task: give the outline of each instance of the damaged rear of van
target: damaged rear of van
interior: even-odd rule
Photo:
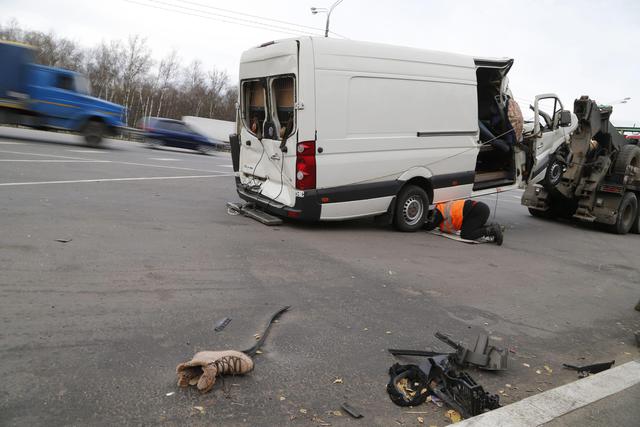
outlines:
[[[237,135],[232,138],[237,190],[240,197],[273,214],[301,220],[336,220],[385,215],[402,231],[413,231],[421,228],[433,203],[515,188],[534,166],[535,158],[519,151],[515,143],[506,148],[481,141],[480,118],[494,110],[504,113],[509,97],[506,75],[513,63],[512,59],[481,59],[463,55],[362,42],[324,38],[302,37],[266,43],[243,53],[240,65],[239,101],[237,115]],[[505,119],[492,129],[498,139],[509,126]]]

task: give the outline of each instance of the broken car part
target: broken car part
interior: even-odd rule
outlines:
[[[452,357],[452,361],[458,365],[463,367],[469,364],[485,370],[506,370],[508,366],[508,354],[505,350],[489,345],[489,337],[485,334],[480,334],[476,337],[476,341],[473,350],[466,348],[460,343],[456,343],[448,336],[436,331],[435,336],[442,341],[456,350],[456,353],[447,353],[416,350],[394,349],[389,349],[390,353],[397,356],[399,355],[429,357],[445,354]]]
[[[352,417],[357,419],[358,418],[362,418],[363,416],[361,413],[346,402],[342,403],[341,408],[348,414]]]
[[[613,361],[582,366],[577,366],[566,364],[561,365],[567,369],[574,370],[578,372],[580,376],[586,376],[590,374],[594,374],[610,369],[614,365],[615,361],[614,359]]]
[[[283,220],[255,207],[255,205],[251,203],[239,203],[227,202],[227,209],[245,216],[256,220],[266,225],[271,226],[278,225],[282,224]]]
[[[196,385],[201,392],[208,392],[213,387],[218,376],[227,375],[241,375],[250,372],[254,367],[254,363],[250,356],[254,356],[264,341],[274,320],[284,312],[291,308],[287,305],[272,315],[268,323],[256,344],[250,348],[241,352],[235,350],[213,351],[204,351],[196,353],[190,361],[177,365],[176,371],[178,378],[178,385],[181,387],[186,387],[190,385]]]
[[[232,319],[228,317],[225,317],[217,322],[214,328],[215,331],[218,332],[222,331],[231,321]]]
[[[485,392],[483,388],[479,385],[466,373],[461,371],[457,372],[453,369],[451,361],[452,355],[443,354],[436,356],[428,357],[427,361],[418,365],[406,365],[394,364],[389,370],[390,380],[387,386],[387,391],[392,401],[399,406],[415,406],[425,402],[430,392],[450,407],[461,413],[465,419],[499,407],[499,396]]]

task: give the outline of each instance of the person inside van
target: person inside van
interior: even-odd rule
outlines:
[[[474,240],[485,239],[493,242],[501,246],[503,242],[503,235],[501,227],[497,224],[486,224],[490,214],[490,209],[485,203],[472,200],[458,200],[449,202],[441,203],[436,204],[436,208],[432,220],[425,225],[427,229],[431,230],[437,227],[443,232],[453,234],[460,231],[460,237],[467,240]]]

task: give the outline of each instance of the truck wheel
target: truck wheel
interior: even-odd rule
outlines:
[[[640,167],[640,147],[633,145],[624,145],[618,154],[613,168],[614,173],[623,175],[626,174],[627,166],[631,165],[635,167]],[[640,181],[640,176],[636,178]]]
[[[98,146],[102,142],[103,136],[105,132],[105,127],[103,123],[97,120],[90,120],[85,126],[82,133],[83,133],[85,141],[89,146]]]
[[[547,168],[545,176],[544,181],[545,186],[549,189],[555,188],[557,184],[559,184],[561,179],[564,172],[565,166],[563,162],[559,159],[557,157],[553,157],[550,162]]]
[[[636,234],[640,234],[640,205],[639,205],[636,211],[636,218],[630,230],[632,233]],[[638,198],[637,194],[636,196],[636,200]]]
[[[619,206],[618,213],[615,224],[611,226],[612,231],[618,234],[627,234],[638,220],[638,201],[636,195],[632,192],[628,190],[623,196]]]
[[[394,214],[394,225],[397,230],[405,232],[413,232],[421,229],[424,224],[429,206],[429,198],[424,189],[414,185],[408,185],[401,190],[396,201],[396,206]]]

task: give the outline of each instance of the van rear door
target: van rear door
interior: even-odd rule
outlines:
[[[285,40],[277,42],[271,42],[246,52],[242,55],[240,69],[240,104],[239,108],[240,130],[240,181],[249,190],[287,206],[295,206],[295,180],[297,129],[296,104],[298,89],[298,56],[299,46],[297,40]]]

